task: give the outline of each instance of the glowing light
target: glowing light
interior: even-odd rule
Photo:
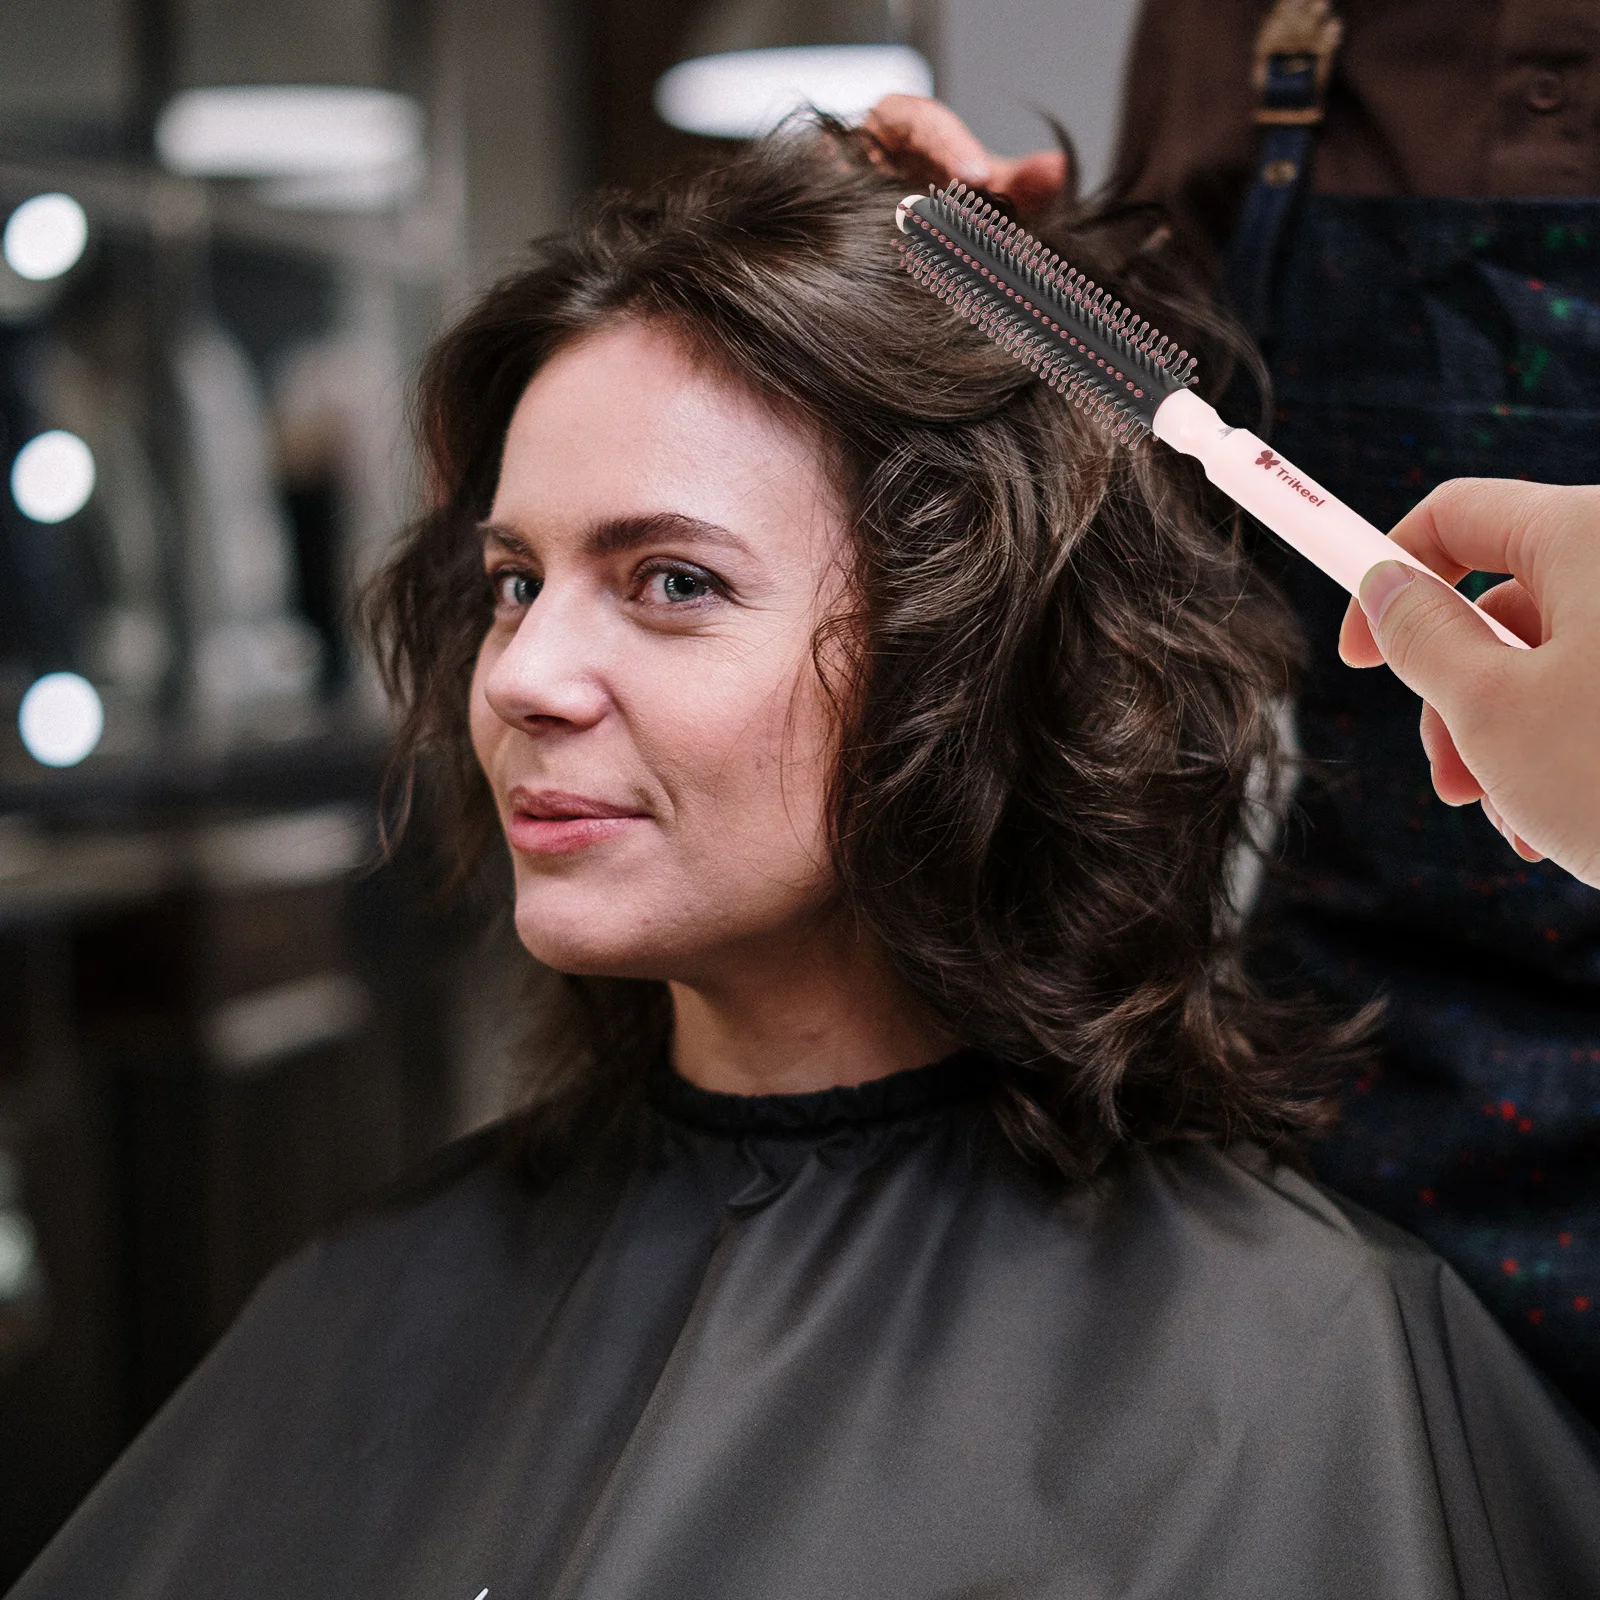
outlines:
[[[33,1231],[26,1218],[14,1210],[0,1210],[0,1302],[19,1298],[34,1272],[36,1260],[36,1244]]]
[[[0,252],[11,269],[20,277],[34,281],[50,280],[69,271],[83,255],[88,236],[88,221],[82,206],[68,194],[56,192],[37,195],[19,205],[12,213],[0,238]]]
[[[54,672],[37,679],[23,696],[17,717],[22,742],[30,755],[43,766],[72,767],[85,759],[97,747],[104,728],[104,707],[94,687],[79,675],[69,672]]]
[[[665,122],[688,132],[742,140],[766,133],[795,111],[811,107],[848,121],[859,120],[882,97],[891,93],[931,96],[934,76],[926,59],[915,49],[897,44],[776,48],[731,52],[688,60],[668,70],[657,82],[653,102]]]
[[[266,86],[190,89],[177,94],[162,111],[156,130],[156,147],[167,168],[189,176],[276,178],[403,167],[420,159],[423,148],[422,109],[410,97],[382,90],[342,86]]]
[[[79,512],[93,493],[96,475],[93,454],[81,438],[63,430],[50,430],[31,439],[16,456],[11,471],[11,490],[17,506],[32,520],[46,524],[60,522]]]

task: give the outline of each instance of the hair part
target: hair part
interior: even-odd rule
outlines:
[[[995,1057],[994,1119],[1019,1152],[1072,1179],[1087,1175],[1124,1142],[1250,1138],[1275,1148],[1329,1119],[1328,1083],[1361,1052],[1365,1019],[1333,1024],[1300,1002],[1264,996],[1244,974],[1229,868],[1251,837],[1253,797],[1285,761],[1274,714],[1290,694],[1299,643],[1286,609],[1249,568],[1235,514],[1187,460],[1148,441],[1119,446],[900,269],[891,214],[901,187],[875,170],[863,139],[826,123],[781,132],[720,169],[639,195],[607,194],[488,293],[434,348],[421,378],[418,419],[429,506],[367,596],[366,617],[400,715],[394,767],[404,788],[425,771],[464,874],[493,850],[500,828],[466,730],[470,675],[491,614],[476,529],[492,502],[509,419],[533,375],[564,344],[626,316],[661,322],[771,405],[805,420],[832,455],[852,518],[850,605],[821,624],[813,654],[839,714],[839,756],[829,798],[831,847],[842,900],[912,992],[956,1036]],[[563,1036],[529,1055],[533,1136],[555,1145],[575,1118],[624,1097],[663,1046],[670,1016],[663,985],[569,978]],[[1207,357],[1218,385],[1247,345],[1195,292],[1171,250],[1147,250],[1151,213],[1111,202],[1069,203],[1043,232],[1052,246]]]

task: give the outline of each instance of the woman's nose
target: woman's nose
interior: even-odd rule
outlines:
[[[609,703],[596,647],[598,630],[577,597],[563,595],[548,586],[526,610],[514,634],[488,672],[483,688],[491,708],[508,724],[529,729],[559,724],[581,729],[602,719]]]

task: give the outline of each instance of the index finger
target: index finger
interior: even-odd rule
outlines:
[[[1572,536],[1589,541],[1600,535],[1600,488],[1554,486],[1507,479],[1455,479],[1440,485],[1394,527],[1389,537],[1453,584],[1471,570],[1514,574],[1534,595],[1554,594],[1550,579],[1567,563],[1562,548]]]

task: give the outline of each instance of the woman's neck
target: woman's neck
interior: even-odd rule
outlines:
[[[861,940],[818,936],[799,947],[764,955],[752,952],[708,982],[671,982],[674,1011],[672,1050],[675,1071],[701,1088],[736,1094],[801,1093],[860,1083],[936,1060],[956,1049],[958,1041],[926,1012],[889,968],[880,951]]]

